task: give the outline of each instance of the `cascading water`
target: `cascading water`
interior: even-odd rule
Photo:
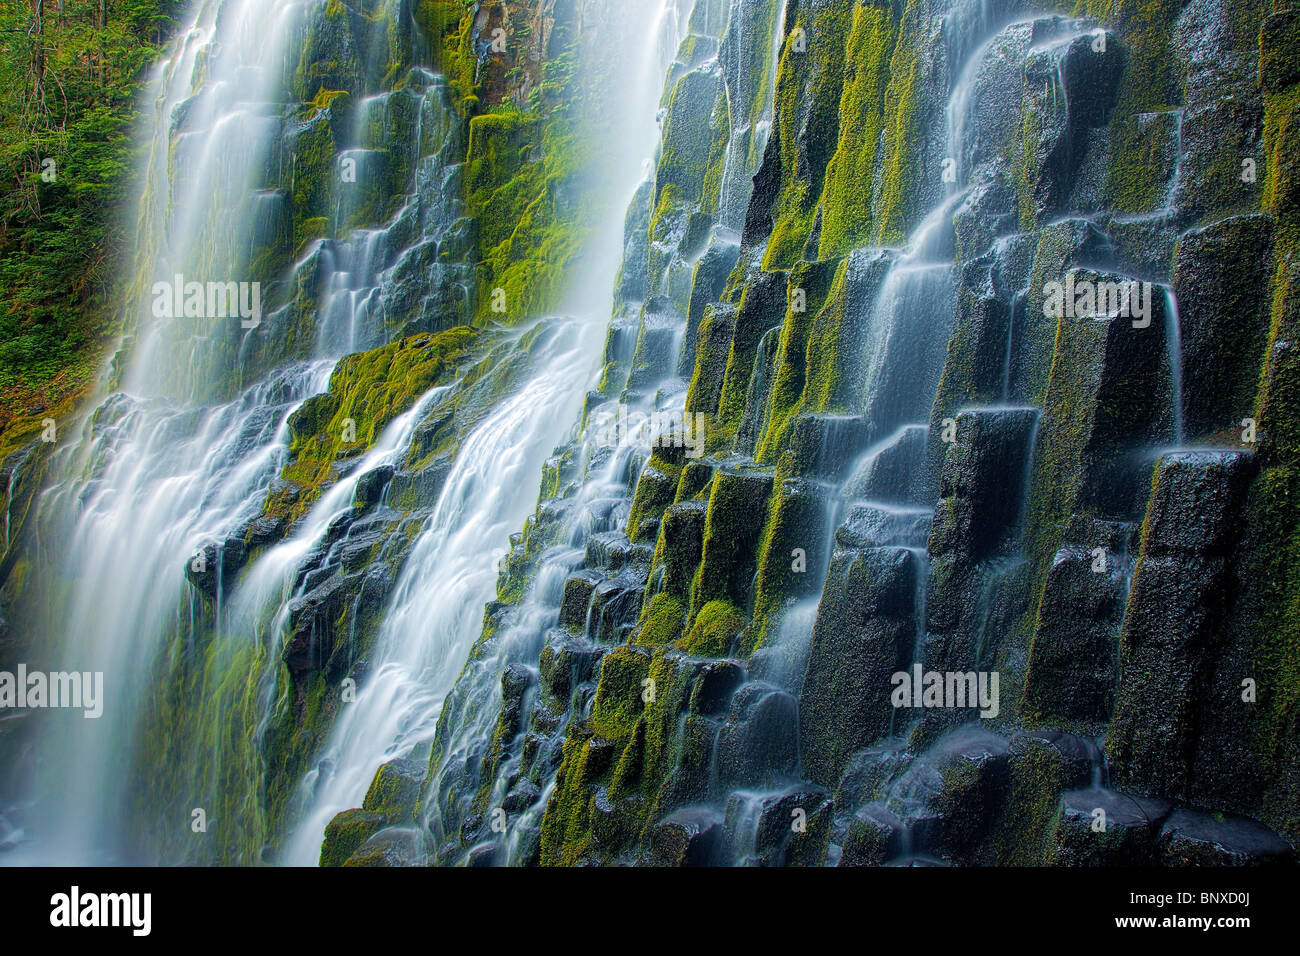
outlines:
[[[289,191],[306,172],[284,166],[282,140],[310,128],[282,107],[308,22],[324,12],[324,0],[203,0],[152,80],[136,265],[139,282],[130,303],[138,328],[119,387],[84,425],[81,441],[61,451],[40,504],[51,581],[67,581],[68,604],[45,620],[50,667],[105,672],[106,718],[72,725],[50,717],[39,745],[28,845],[18,859],[255,859],[271,828],[257,795],[265,769],[259,747],[272,712],[284,705],[276,689],[278,645],[304,584],[299,573],[341,515],[350,512],[358,483],[406,453],[423,410],[436,405],[446,388],[434,389],[376,438],[368,453],[305,514],[288,539],[264,554],[236,581],[244,531],[259,514],[289,449],[288,419],[309,397],[324,392],[338,356],[445,320],[468,301],[472,270],[445,253],[461,223],[459,168],[450,164],[458,139],[442,79],[415,67],[402,89],[363,97],[352,115],[353,147],[340,151],[334,217],[340,236],[300,241],[297,260],[276,274],[276,261],[249,262],[249,249],[278,244]],[[366,194],[368,162],[400,109],[413,116],[411,138],[384,150],[390,184],[393,166],[409,165],[414,186],[387,220]],[[161,723],[171,772],[152,789],[132,785],[134,761],[155,761]],[[187,807],[210,811],[218,848],[185,841]],[[213,284],[239,286],[222,319],[205,313]],[[189,694],[177,710],[150,688],[171,683]],[[146,833],[122,834],[121,822],[143,806]],[[195,587],[210,588],[214,612],[203,611]],[[262,271],[261,283],[235,281]]]
[[[594,369],[592,359],[598,353],[600,329],[594,322],[557,329],[538,357],[539,367],[519,392],[505,401],[468,436],[433,512],[405,566],[376,641],[369,674],[357,698],[340,716],[327,749],[303,783],[307,811],[284,860],[290,864],[315,865],[324,826],[336,813],[360,801],[381,762],[404,754],[432,736],[443,699],[463,664],[495,582],[497,565],[510,532],[520,525],[537,498],[535,482],[549,449],[562,437],[563,424],[578,412],[578,403]]]
[[[110,396],[84,427],[80,444],[67,448],[54,468],[65,476],[42,495],[41,509],[51,527],[42,541],[51,555],[50,577],[73,582],[65,619],[49,621],[51,665],[103,673],[110,702],[104,719],[79,726],[51,719],[36,778],[35,846],[40,859],[79,861],[123,850],[111,837],[131,778],[124,757],[130,750],[153,656],[190,614],[183,571],[205,542],[224,539],[238,523],[254,516],[284,456],[287,417],[302,400],[324,388],[332,362],[285,367],[227,404],[207,407],[189,402],[210,394],[221,372],[212,359],[213,343],[239,333],[237,314],[211,336],[187,334],[183,320],[140,321],[140,340],[122,383],[125,394]],[[305,4],[202,3],[168,59],[155,70],[151,98],[157,104],[146,133],[151,144],[142,210],[139,274],[145,279],[133,305],[137,315],[150,315],[154,281],[171,282],[174,274],[225,282],[239,276],[251,192],[280,123],[264,105],[275,99],[276,75],[260,65],[279,63]],[[206,70],[208,82],[200,93],[195,79]]]
[[[594,375],[619,258],[622,216],[607,215],[598,226],[592,255],[573,284],[569,310],[578,317],[576,324],[551,335],[528,382],[471,433],[402,574],[378,637],[366,686],[339,719],[327,749],[302,783],[303,818],[287,850],[286,863],[311,866],[318,860],[323,828],[336,813],[361,802],[378,766],[432,739],[445,698],[462,667],[482,619],[482,606],[492,598],[501,549],[511,531],[520,526],[536,502],[536,478],[549,451],[563,438]],[[610,177],[625,198],[631,191],[653,144],[654,108],[680,25],[676,0],[661,0],[633,17],[633,35],[643,36],[644,50],[628,62],[616,85],[624,93],[619,112],[627,118],[618,134],[625,145],[610,158]]]
[[[132,739],[141,696],[147,693],[145,668],[159,641],[189,615],[183,569],[205,540],[222,539],[232,527],[254,515],[285,454],[287,417],[304,397],[323,389],[332,362],[290,367],[225,406],[174,409],[115,397],[102,406],[78,452],[83,461],[67,463],[69,474],[90,476],[84,481],[69,479],[46,490],[40,505],[52,515],[78,515],[71,529],[51,528],[79,570],[64,642],[51,651],[50,668],[103,672],[108,705],[101,720],[72,723],[51,719],[35,789],[39,802],[31,830],[46,837],[36,845],[40,860],[80,862],[114,850],[105,843],[131,780],[121,757]]]
[[[1179,679],[1140,659],[1163,585],[1144,568],[1150,538],[1171,554],[1197,547],[1166,529],[1191,486],[1245,494],[1249,452],[1198,449],[1240,395],[1207,412],[1197,390],[1238,376],[1201,368],[1217,316],[1199,271],[1194,190],[1205,172],[1200,87],[1188,80],[1180,107],[1116,94],[1125,59],[1110,29],[1011,0],[921,0],[906,5],[718,0],[529,7],[528,29],[512,3],[469,5],[419,43],[398,20],[433,17],[429,5],[356,0],[395,17],[387,34],[347,4],[211,2],[158,74],[134,312],[140,315],[121,386],[54,457],[39,526],[48,667],[105,669],[114,706],[99,723],[38,715],[36,786],[18,815],[0,803],[0,849],[22,827],[18,860],[494,865],[858,865],[1051,861],[1079,808],[1117,805],[1148,725],[1149,687]],[[152,283],[251,276],[265,283],[261,327],[153,313]],[[586,231],[552,315],[477,321],[532,287],[534,265],[571,243],[569,215]],[[1111,309],[1052,312],[1048,288],[1127,283],[1156,279],[1150,323]],[[1123,196],[1133,143],[1160,168]],[[333,435],[382,405],[382,423],[356,443]],[[591,192],[571,173],[599,130]],[[335,64],[370,79],[300,81]],[[589,69],[603,89],[588,101],[570,76]],[[499,59],[490,43],[498,24],[517,33]],[[210,832],[192,836],[189,815],[206,806]],[[1190,4],[1177,43],[1208,13]],[[410,364],[448,349],[436,374]],[[342,43],[341,23],[375,33]],[[948,678],[933,702],[922,675]],[[1268,231],[1242,215],[1231,230]]]

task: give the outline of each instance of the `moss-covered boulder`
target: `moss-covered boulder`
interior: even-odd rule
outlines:
[[[323,867],[342,866],[364,843],[386,826],[386,818],[381,814],[358,809],[344,811],[335,816],[326,827],[320,857],[319,865]]]

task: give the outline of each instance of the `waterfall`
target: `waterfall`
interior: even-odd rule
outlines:
[[[6,460],[5,550],[0,553],[0,652],[31,670],[103,674],[103,717],[24,703],[0,731],[0,864],[783,865],[1047,862],[1112,854],[1079,829],[1088,812],[1147,792],[1232,843],[1187,795],[1220,772],[1184,728],[1213,727],[1220,715],[1187,690],[1233,679],[1230,663],[1259,641],[1242,616],[1268,604],[1223,590],[1269,564],[1274,516],[1259,510],[1286,466],[1275,370],[1255,380],[1280,326],[1241,294],[1277,262],[1277,219],[1238,201],[1253,179],[1214,195],[1206,125],[1233,125],[1241,98],[1210,102],[1205,69],[1234,71],[1276,136],[1275,66],[1217,54],[1256,39],[1205,34],[1208,5],[1189,5],[1157,46],[1191,54],[1144,90],[1153,33],[1014,0],[821,1],[723,0],[415,3],[397,0],[189,0],[188,19],[148,77],[116,352],[80,415]],[[1132,320],[1115,297],[1142,284],[1162,290],[1155,322]],[[1269,414],[1265,455],[1230,442],[1239,413]],[[1149,862],[1173,851],[1154,816],[1140,841]],[[1222,250],[1259,251],[1249,270]]]
[[[80,439],[62,448],[39,506],[49,530],[42,541],[51,581],[67,581],[64,614],[46,622],[51,639],[42,646],[50,668],[104,673],[107,707],[97,722],[46,718],[35,785],[33,852],[41,862],[111,860],[130,850],[113,835],[133,780],[129,761],[141,705],[148,696],[152,661],[171,636],[184,631],[194,611],[183,571],[207,541],[223,541],[240,523],[254,518],[287,450],[287,419],[303,400],[325,389],[333,363],[327,359],[287,364],[226,400],[207,405],[203,397],[233,390],[214,387],[223,376],[214,345],[241,333],[238,316],[209,336],[180,319],[153,319],[154,284],[177,275],[222,282],[239,278],[257,182],[280,125],[265,105],[275,100],[280,77],[275,72],[307,3],[202,2],[152,77],[147,98],[153,105],[141,134],[148,144],[135,273],[142,278],[131,303],[139,337],[120,385],[82,425]],[[219,604],[222,554],[216,549]]]
[[[372,670],[356,701],[344,709],[320,758],[301,783],[302,819],[286,850],[284,863],[315,865],[325,826],[337,812],[359,805],[378,767],[432,739],[444,701],[459,674],[482,625],[483,607],[494,596],[497,568],[509,536],[535,507],[541,468],[551,450],[566,436],[598,368],[602,338],[613,304],[613,281],[621,259],[622,212],[635,189],[654,144],[655,108],[670,55],[676,51],[678,22],[675,0],[661,0],[635,12],[635,31],[646,45],[625,67],[618,88],[624,90],[622,149],[612,151],[610,174],[623,203],[614,202],[598,226],[591,254],[572,287],[569,309],[576,319],[551,334],[525,387],[491,413],[468,438],[401,575],[372,652]]]
[[[359,98],[345,123],[336,179],[315,185],[334,226],[321,235],[284,236],[285,211],[308,173],[285,157],[284,139],[321,128],[320,110],[285,108],[312,17],[328,15],[327,0],[200,0],[149,81],[136,236],[120,377],[110,378],[76,439],[60,447],[39,504],[46,601],[40,664],[50,670],[103,671],[107,704],[102,720],[70,722],[52,714],[39,717],[28,843],[12,859],[57,862],[164,860],[256,862],[274,834],[260,795],[267,771],[263,749],[273,715],[288,706],[278,681],[282,642],[309,581],[303,571],[348,543],[330,540],[362,483],[407,454],[422,416],[448,393],[445,385],[418,396],[278,541],[257,556],[237,581],[234,572],[290,449],[289,421],[305,401],[325,391],[340,356],[443,323],[468,302],[473,269],[441,249],[462,222],[457,129],[442,78],[415,66],[397,89]],[[374,197],[347,183],[366,183],[367,162],[383,146],[390,169],[409,165],[409,194]],[[189,310],[193,289],[201,306],[229,284],[257,307],[252,314]],[[189,836],[192,811],[210,817],[207,841]],[[274,249],[276,259],[250,261],[250,249]],[[127,832],[124,819],[146,819],[142,832]],[[394,117],[412,115],[409,136]],[[209,588],[210,614],[195,589]],[[186,697],[175,701],[162,692],[170,685]]]
[[[443,699],[460,670],[482,620],[482,607],[493,596],[497,563],[504,554],[507,539],[536,503],[538,477],[548,451],[562,438],[593,372],[600,343],[600,323],[586,322],[557,330],[539,358],[539,366],[522,389],[492,412],[466,440],[430,518],[404,568],[373,650],[371,671],[355,702],[344,708],[324,753],[302,784],[309,809],[287,851],[285,863],[315,865],[325,824],[335,813],[359,803],[381,762],[406,753],[432,736]]]

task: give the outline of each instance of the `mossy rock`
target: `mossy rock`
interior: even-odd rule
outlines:
[[[712,601],[728,601],[738,606],[746,606],[756,566],[759,539],[766,517],[773,479],[771,474],[757,471],[719,471],[714,477],[707,511],[702,559],[692,584],[691,595],[692,621],[704,606]]]
[[[321,867],[340,867],[368,840],[388,824],[384,815],[359,809],[352,809],[340,813],[331,820],[325,830],[319,863]]]
[[[740,609],[726,601],[711,601],[703,606],[695,617],[689,631],[679,644],[679,648],[696,657],[723,657],[742,639],[747,623],[747,618]]]

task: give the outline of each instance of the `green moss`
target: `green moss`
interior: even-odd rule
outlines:
[[[582,861],[591,849],[590,821],[591,813],[591,783],[598,775],[598,765],[593,758],[596,752],[590,745],[590,733],[571,733],[564,743],[561,767],[556,771],[555,787],[541,822],[541,862],[545,865],[574,865]]]
[[[705,309],[698,328],[694,367],[687,393],[685,408],[688,413],[702,413],[712,416],[718,411],[736,319],[736,311],[733,306],[709,305]]]
[[[1251,526],[1246,536],[1257,543],[1244,579],[1255,582],[1260,592],[1255,616],[1247,622],[1252,641],[1252,675],[1258,679],[1258,714],[1253,746],[1260,759],[1262,777],[1273,782],[1264,795],[1261,816],[1294,841],[1300,836],[1300,791],[1294,772],[1300,728],[1300,637],[1295,622],[1300,619],[1300,503],[1294,490],[1300,474],[1300,355],[1294,344],[1300,336],[1300,86],[1293,64],[1282,73],[1279,65],[1266,57],[1260,71],[1266,92],[1264,135],[1267,177],[1262,200],[1263,210],[1274,216],[1277,267],[1271,292],[1271,325],[1256,413],[1263,435],[1262,455],[1267,466],[1256,480],[1246,512]]]
[[[1177,81],[1175,58],[1171,54],[1171,43],[1174,25],[1187,0],[1079,0],[1075,5],[1076,12],[1121,25],[1125,43],[1129,50],[1129,56],[1115,111],[1120,116],[1154,112],[1175,108],[1181,99]]]
[[[727,601],[717,600],[705,604],[700,610],[686,636],[677,645],[680,649],[696,657],[725,657],[737,640],[742,638],[747,626],[747,618],[739,608]]]
[[[687,609],[683,601],[673,595],[664,592],[655,595],[645,606],[635,642],[640,646],[659,647],[673,643],[681,636]]]
[[[715,73],[691,72],[682,78],[671,93],[663,126],[663,140],[656,176],[658,190],[671,186],[692,201],[701,199],[710,153],[714,148],[714,134],[711,124],[720,87],[720,79]]]
[[[789,425],[794,415],[810,404],[806,397],[808,390],[807,373],[810,365],[827,373],[835,367],[838,352],[834,331],[820,334],[815,352],[810,350],[814,320],[825,306],[834,286],[843,284],[843,264],[835,259],[812,264],[802,263],[792,269],[788,283],[790,307],[782,324],[769,399],[769,415],[765,432],[758,442],[757,461],[772,464],[786,444]],[[813,387],[812,408],[822,408],[826,391],[824,382],[819,380]],[[803,311],[796,310],[794,299],[803,291]]]
[[[327,233],[336,176],[336,148],[332,130],[326,116],[321,115],[303,128],[293,141],[293,170],[292,189],[295,227],[294,236],[294,248],[300,250],[306,243]]]
[[[875,222],[877,241],[883,244],[901,243],[917,220],[920,183],[914,172],[921,166],[922,124],[918,97],[922,66],[917,45],[913,40],[924,27],[920,22],[923,5],[921,0],[908,0],[901,24],[900,39],[890,60],[888,85],[885,96],[885,140],[881,181],[881,196]]]
[[[747,285],[742,296],[731,338],[717,414],[717,428],[727,437],[734,434],[745,412],[748,393],[760,341],[766,332],[781,325],[786,309],[787,275],[781,272],[763,272]]]
[[[670,774],[681,773],[680,759],[683,751],[682,714],[687,710],[698,669],[681,657],[680,652],[661,649],[655,653],[650,665],[649,678],[654,682],[655,696],[645,707],[644,749],[641,786],[644,793],[658,790]],[[653,805],[649,817],[655,818]]]
[[[625,645],[612,649],[602,660],[601,671],[591,717],[592,728],[603,737],[616,743],[623,741],[629,736],[644,707],[642,683],[648,675],[650,659],[646,651]]]
[[[747,604],[755,570],[759,535],[766,520],[768,501],[772,487],[772,477],[770,473],[720,471],[715,476],[706,514],[703,555],[691,588],[691,615],[693,620],[707,603],[727,600],[739,606]]]
[[[777,471],[774,494],[759,550],[754,606],[754,646],[761,646],[768,621],[789,599],[807,596],[818,590],[821,584],[818,565],[828,547],[828,502],[810,483],[791,478],[794,457],[785,454]]]
[[[764,259],[764,269],[787,269],[802,259],[812,232],[827,166],[839,143],[840,109],[844,80],[846,45],[856,4],[850,0],[825,0],[821,3],[798,7],[794,24],[787,24],[787,32],[798,28],[806,34],[806,49],[800,53],[788,39],[783,48],[775,99],[774,135],[778,136],[782,168],[781,187],[773,213],[774,225]]]
[[[1163,208],[1167,199],[1168,177],[1172,172],[1170,146],[1175,142],[1177,119],[1174,113],[1162,113],[1151,116],[1138,115],[1116,119],[1111,126],[1112,137],[1106,194],[1107,208],[1124,213],[1143,213]]]
[[[849,37],[840,110],[839,141],[828,168],[822,200],[823,217],[818,256],[824,258],[841,256],[873,236],[872,196],[867,184],[872,182],[876,166],[876,147],[884,126],[885,93],[890,79],[890,61],[897,38],[897,29],[889,5],[868,4],[855,7]]]
[[[434,335],[420,334],[368,352],[343,358],[332,374],[328,391],[305,402],[291,417],[289,459],[281,475],[297,488],[272,492],[264,508],[265,514],[296,520],[323,493],[335,462],[364,453],[392,420],[410,408],[420,396],[439,383],[446,381],[466,357],[475,333],[466,327],[459,327]]]
[[[383,815],[358,809],[345,810],[333,818],[325,828],[319,863],[321,867],[340,867],[372,836],[386,825]]]
[[[673,501],[682,466],[668,461],[656,454],[652,456],[639,477],[628,522],[629,536],[635,541],[652,539],[653,533],[645,523],[651,522],[657,525],[664,511]]]

